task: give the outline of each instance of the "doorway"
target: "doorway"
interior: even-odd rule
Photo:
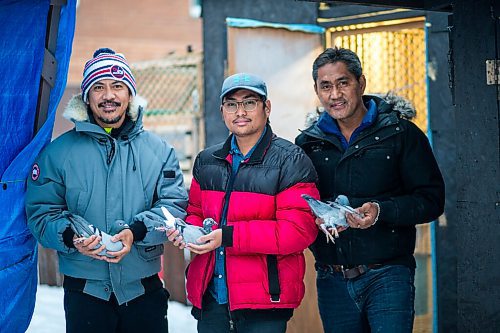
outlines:
[[[412,18],[330,27],[325,33],[326,48],[336,46],[350,49],[358,54],[367,80],[366,94],[384,95],[389,91],[410,101],[417,111],[417,116],[412,120],[424,133],[428,133],[428,110],[427,87],[425,23],[425,17],[416,17]],[[431,234],[431,224],[417,225],[417,236],[415,254],[417,265],[415,280],[416,291],[414,332],[433,332],[433,280]]]

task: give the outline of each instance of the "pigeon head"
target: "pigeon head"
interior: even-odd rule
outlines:
[[[203,222],[203,228],[204,230],[207,234],[211,232],[213,226],[219,224],[216,221],[211,218],[206,218]]]
[[[348,206],[350,204],[348,198],[344,195],[338,195],[338,196],[335,200],[335,202],[339,204],[344,206]]]

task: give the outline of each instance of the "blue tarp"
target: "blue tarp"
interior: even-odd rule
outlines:
[[[50,0],[2,0],[0,4],[0,110],[0,288],[0,332],[25,332],[31,319],[34,307],[37,282],[37,243],[27,228],[24,206],[25,182],[35,158],[42,149],[50,140],[57,106],[65,88],[75,24],[76,0],[68,0],[67,5],[62,8],[58,31],[57,46],[55,55],[58,65],[55,85],[51,91],[48,112],[48,119],[35,137],[33,137],[35,116],[44,56],[44,49]]]

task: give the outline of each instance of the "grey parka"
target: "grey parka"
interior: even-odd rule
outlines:
[[[69,103],[64,116],[75,123],[75,128],[65,133],[48,145],[36,159],[33,174],[29,177],[26,198],[26,209],[29,228],[43,246],[57,250],[60,272],[73,277],[87,279],[84,291],[94,296],[107,299],[113,290],[120,305],[145,293],[140,279],[150,276],[160,271],[160,256],[163,252],[163,243],[166,239],[165,233],[153,230],[160,224],[158,220],[163,218],[160,207],[165,206],[176,217],[184,218],[187,196],[180,167],[173,148],[154,134],[143,130],[142,123],[142,111],[146,101],[137,96],[130,105],[128,115],[130,120],[124,127],[118,138],[114,138],[105,132],[103,128],[91,122],[81,95],[77,95]],[[118,264],[112,264],[83,255],[73,248],[66,247],[62,235],[70,222],[61,215],[65,211],[79,215],[100,229],[112,235],[119,232],[135,221],[142,221],[148,229],[145,238],[133,244],[131,251]],[[105,291],[98,289],[103,283],[111,285]],[[94,287],[89,281],[95,281]]]

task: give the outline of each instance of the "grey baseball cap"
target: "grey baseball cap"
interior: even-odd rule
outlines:
[[[222,86],[220,98],[222,102],[224,96],[233,91],[239,89],[246,89],[255,92],[263,97],[267,98],[267,88],[265,82],[259,77],[255,75],[246,73],[237,73],[225,79]]]

